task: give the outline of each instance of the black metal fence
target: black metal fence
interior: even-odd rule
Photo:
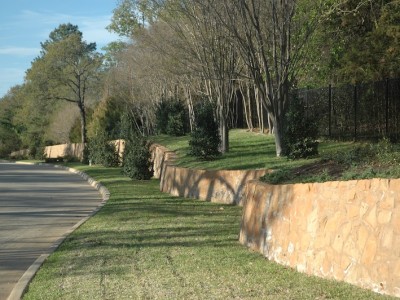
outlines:
[[[336,87],[330,86],[326,88],[315,89],[299,90],[298,94],[306,106],[307,113],[315,116],[318,121],[320,135],[331,138],[347,140],[368,139],[373,139],[387,137],[397,140],[400,140],[400,79],[388,79],[384,81],[353,85],[347,85]]]

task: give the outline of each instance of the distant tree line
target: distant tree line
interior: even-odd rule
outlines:
[[[78,27],[71,24],[62,24],[51,32],[48,39],[41,44],[41,53],[31,64],[23,84],[12,87],[0,101],[0,156],[5,156],[13,150],[21,148],[37,149],[46,145],[67,142],[100,142],[126,136],[127,128],[137,136],[147,136],[158,133],[199,135],[202,112],[210,108],[212,120],[216,123],[219,153],[229,152],[229,130],[238,119],[237,111],[243,111],[243,119],[246,127],[274,134],[277,156],[286,155],[289,148],[287,144],[290,126],[287,115],[295,117],[289,106],[290,93],[297,88],[319,88],[330,84],[357,83],[399,77],[400,54],[398,44],[400,33],[400,1],[390,1],[356,0],[161,0],[120,0],[114,11],[108,30],[120,34],[121,40],[110,43],[100,54],[93,43],[84,41]],[[239,102],[243,107],[238,109]]]

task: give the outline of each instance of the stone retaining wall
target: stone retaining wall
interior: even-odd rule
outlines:
[[[348,282],[381,293],[400,296],[400,180],[374,179],[366,180],[287,185],[275,186],[253,181],[247,184],[243,197],[243,213],[240,236],[240,242],[260,252],[269,259],[294,268],[301,272]]]
[[[221,171],[191,169],[174,166],[174,162],[176,157],[174,152],[160,145],[153,145],[152,148],[154,167],[154,177],[160,178],[160,190],[175,196],[194,198],[214,202],[241,205],[242,194],[247,181],[257,179],[267,173],[267,170],[219,170]]]
[[[44,154],[46,158],[57,158],[61,157],[70,156],[75,157],[79,159],[82,159],[83,155],[83,150],[84,148],[82,143],[71,143],[69,144],[62,144],[50,146],[46,146],[44,150]]]
[[[72,156],[82,160],[83,154],[83,150],[84,148],[82,143],[66,143],[68,144],[63,144],[48,146],[44,147],[44,154],[46,158],[59,158],[61,157]],[[121,158],[125,147],[125,141],[120,139],[121,140],[116,140],[112,141],[115,145],[116,148]],[[29,156],[29,150],[21,150],[10,153],[10,158],[21,156]]]

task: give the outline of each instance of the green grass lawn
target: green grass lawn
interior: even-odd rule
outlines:
[[[315,159],[304,159],[293,161],[284,157],[276,158],[274,136],[251,132],[241,129],[230,130],[230,147],[229,152],[214,160],[208,161],[200,160],[192,156],[188,155],[189,151],[188,141],[190,136],[176,137],[164,135],[152,136],[152,140],[156,143],[162,144],[171,150],[176,151],[179,159],[176,165],[184,167],[210,169],[224,169],[228,170],[239,169],[278,169],[298,166],[315,161]],[[321,142],[319,150],[321,154],[330,153],[334,153],[338,148],[343,149],[351,148],[352,143],[348,142],[338,142],[334,143],[326,142]]]
[[[389,144],[385,141],[379,143],[359,142],[352,142],[321,140],[319,146],[319,156],[307,159],[290,160],[285,157],[276,157],[275,152],[274,136],[250,132],[242,129],[230,130],[230,150],[216,159],[208,161],[201,160],[189,155],[189,136],[181,137],[174,137],[162,135],[152,137],[153,141],[163,145],[176,152],[178,157],[176,164],[182,167],[205,169],[271,169],[277,172],[265,176],[262,180],[275,184],[306,182],[320,182],[332,180],[342,180],[376,178],[400,178],[400,146],[395,144]]]
[[[179,159],[176,164],[183,167],[210,169],[224,169],[228,170],[239,169],[258,169],[286,164],[286,159],[276,158],[274,154],[275,150],[274,139],[270,136],[247,132],[244,130],[230,130],[230,151],[214,160],[207,161],[198,159],[188,154],[189,150],[188,142],[190,136],[180,137],[174,137],[163,135],[152,137],[155,142],[164,145],[171,150],[176,151]]]
[[[144,181],[132,181],[122,175],[119,168],[90,167],[74,165],[107,186],[111,193],[111,197],[107,204],[93,217],[68,237],[55,253],[50,256],[34,278],[24,299],[208,299],[383,299],[388,298],[347,284],[322,279],[298,273],[291,269],[268,261],[258,253],[254,253],[238,243],[238,236],[241,214],[240,207],[177,198],[160,192],[158,180]]]

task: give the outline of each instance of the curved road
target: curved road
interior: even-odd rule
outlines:
[[[51,252],[51,246],[56,242],[77,223],[92,212],[102,201],[100,193],[91,186],[78,175],[70,173],[67,171],[46,166],[23,165],[8,163],[0,163],[0,299],[6,299],[19,279],[38,257]]]

